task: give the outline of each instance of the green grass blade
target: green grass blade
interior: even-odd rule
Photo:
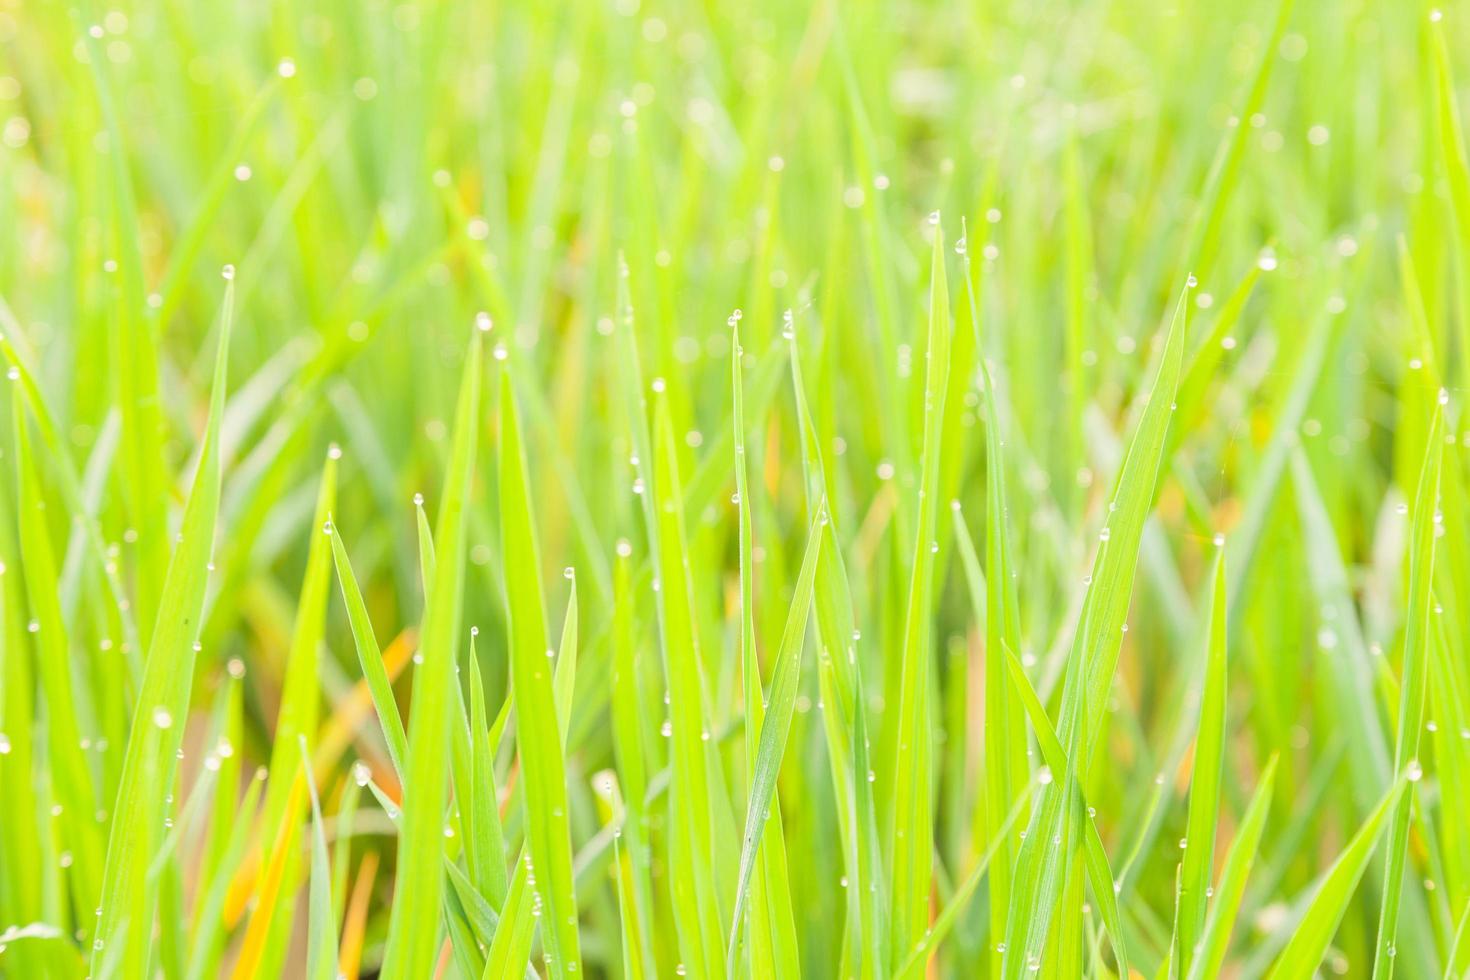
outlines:
[[[886,918],[887,887],[882,873],[883,855],[873,790],[877,775],[870,767],[859,645],[861,640],[853,607],[852,592],[829,499],[827,503],[828,519],[822,526],[825,560],[818,562],[814,595],[819,643],[830,654],[818,658],[819,691],[826,707],[822,714],[846,871],[848,877],[849,957],[852,970],[864,980],[881,975],[888,968]],[[791,340],[791,375],[800,426],[808,512],[815,514],[832,484],[808,403],[794,329]],[[743,439],[737,446],[737,455],[745,453]]]
[[[816,569],[821,551],[821,525],[828,518],[820,507],[811,529],[781,640],[772,669],[772,680],[765,701],[765,713],[759,724],[759,744],[751,771],[748,803],[730,933],[731,937],[727,960],[727,972],[732,975],[736,972],[750,882],[775,794],[777,777],[785,751],[797,697],[802,653],[811,605]]]
[[[52,793],[61,811],[60,844],[74,853],[73,907],[78,921],[87,921],[92,896],[100,893],[103,846],[96,822],[89,816],[96,812],[96,794],[86,758],[81,750],[82,734],[76,706],[72,656],[57,590],[57,568],[48,526],[46,503],[30,442],[29,423],[19,386],[12,386],[12,412],[17,480],[16,496],[21,564],[31,615],[27,629],[34,636],[36,673],[40,681]]]
[[[329,453],[323,469],[313,519],[306,568],[296,609],[296,616],[287,656],[285,678],[273,742],[264,813],[265,827],[274,827],[279,823],[300,753],[298,741],[305,737],[310,748],[316,737],[321,696],[319,654],[324,638],[326,608],[331,571],[330,516],[336,504],[338,462],[335,453]]]
[[[731,925],[730,947],[732,955],[748,930],[749,968],[753,975],[780,974],[797,975],[799,967],[787,869],[784,824],[773,784],[763,809],[766,817],[751,828],[749,812],[746,831],[753,829],[758,841],[754,846],[760,864],[745,869],[745,856],[753,847],[747,842],[742,847],[742,871],[737,883],[734,919]],[[750,775],[750,799],[753,807],[762,763],[760,757],[767,705],[756,651],[753,570],[754,539],[751,498],[746,466],[746,429],[744,403],[743,356],[737,318],[732,315],[732,441],[738,520],[738,545],[740,592],[740,659],[745,711],[746,770]],[[737,959],[733,954],[727,961],[728,973],[737,974]],[[755,914],[743,917],[747,894]],[[772,832],[763,836],[763,827],[769,823]],[[811,598],[809,593],[804,603],[809,612]],[[792,333],[793,365],[797,362]]]
[[[1389,813],[1404,796],[1406,781],[1401,779],[1393,784],[1326,873],[1314,894],[1303,918],[1267,976],[1267,980],[1290,980],[1312,976],[1317,969],[1346,911],[1348,904],[1386,826]]]
[[[336,525],[332,519],[330,532],[334,561],[357,655],[385,738],[390,758],[401,780],[404,776],[407,753],[407,738],[396,700],[358,583]]]
[[[1251,868],[1258,852],[1261,836],[1270,810],[1276,775],[1277,760],[1274,755],[1262,774],[1232,843],[1226,854],[1224,864],[1202,936],[1195,949],[1187,980],[1202,980],[1219,976]]]
[[[493,747],[488,729],[483,684],[475,641],[472,637],[470,648],[470,720],[472,763],[472,780],[469,805],[475,814],[476,860],[471,867],[472,878],[480,893],[496,908],[503,908],[508,887],[505,843],[499,811],[498,794],[495,777]]]
[[[332,980],[338,975],[336,954],[337,944],[336,918],[332,896],[332,882],[320,804],[305,736],[299,735],[299,749],[306,775],[311,804],[311,861],[306,976],[312,980]]]
[[[395,890],[383,974],[387,978],[419,977],[430,973],[437,954],[443,890],[442,854],[444,813],[446,808],[451,684],[463,603],[465,520],[476,448],[481,377],[481,340],[478,331],[470,342],[461,383],[451,453],[438,520],[437,539],[443,555],[438,561],[435,585],[426,605],[420,644],[422,659],[415,681],[405,765],[404,799]]]
[[[213,548],[221,481],[218,431],[223,410],[233,310],[233,282],[227,280],[209,414],[193,484],[185,508],[178,541],[164,583],[145,662],[142,686],[136,699],[116,802],[111,810],[111,825],[92,958],[93,976],[101,976],[104,963],[112,959],[126,976],[146,973],[154,901],[144,879],[157,841],[155,829],[162,825],[166,778],[182,739],[189,706],[195,656]]]
[[[1459,308],[1457,340],[1462,351],[1470,349],[1470,274],[1470,157],[1467,152],[1457,100],[1450,56],[1438,10],[1429,22],[1432,50],[1437,130],[1440,141],[1440,157],[1452,205],[1456,250],[1454,284]],[[1461,382],[1470,377],[1470,365],[1461,358]]]
[[[1435,408],[1413,506],[1408,562],[1409,578],[1397,736],[1395,746],[1395,773],[1410,784],[1395,805],[1389,831],[1385,880],[1374,960],[1374,977],[1388,980],[1393,974],[1410,823],[1417,780],[1422,772],[1417,758],[1424,721],[1433,598],[1432,590],[1436,539],[1440,526],[1439,499],[1444,420],[1442,408]],[[1442,393],[1439,400],[1442,406],[1449,396]]]
[[[647,790],[645,732],[639,692],[639,650],[634,623],[636,602],[631,593],[631,544],[624,539],[618,543],[614,575],[613,662],[611,704],[613,749],[624,794],[625,815],[622,836],[631,882],[629,902],[620,903],[622,923],[638,937],[636,966],[645,976],[655,975],[650,927],[654,908],[650,879],[650,849],[644,798]]]
[[[1121,646],[1122,628],[1131,596],[1138,550],[1145,524],[1157,494],[1157,483],[1181,372],[1186,328],[1186,302],[1190,294],[1187,287],[1178,300],[1168,329],[1154,382],[1143,408],[1108,505],[1109,514],[1105,527],[1108,546],[1100,549],[1092,569],[1089,595],[1102,589],[1108,601],[1097,606],[1088,630],[1079,632],[1080,653],[1087,658],[1087,704],[1085,747],[1089,752],[1106,707]]]
[[[560,978],[579,971],[581,962],[572,874],[572,857],[562,733],[553,681],[531,497],[515,399],[509,381],[502,382],[499,467],[503,565],[507,569],[506,594],[512,683],[517,701],[517,740],[524,774],[528,859],[534,863],[548,967],[552,977]]]
[[[1220,244],[1221,232],[1231,198],[1239,179],[1241,164],[1249,144],[1250,127],[1244,124],[1260,112],[1265,100],[1273,67],[1290,21],[1294,0],[1281,0],[1270,38],[1264,47],[1244,103],[1234,118],[1236,122],[1222,138],[1200,196],[1198,209],[1193,217],[1186,246],[1180,254],[1198,276],[1209,276]]]
[[[1178,936],[1175,958],[1180,976],[1189,973],[1205,925],[1218,821],[1226,720],[1226,657],[1227,653],[1224,555],[1223,542],[1215,561],[1208,633],[1204,686],[1197,731],[1179,895]]]
[[[929,919],[929,894],[932,880],[931,773],[932,738],[927,717],[930,686],[932,604],[941,425],[949,371],[950,317],[943,230],[934,221],[924,399],[924,434],[917,520],[903,638],[897,750],[893,779],[892,854],[893,899],[890,940],[894,956],[919,942]]]
[[[693,589],[683,517],[677,456],[668,401],[661,382],[655,382],[655,454],[653,470],[657,533],[654,541],[665,668],[669,697],[672,780],[669,796],[670,861],[676,870],[672,881],[674,912],[683,962],[691,974],[723,980],[725,943],[715,869],[716,860],[710,765],[705,739],[708,724],[705,693],[693,608]]]
[[[1128,975],[1128,961],[1121,915],[1119,910],[1115,883],[1101,839],[1090,812],[1083,822],[1085,871],[1115,953],[1121,975]],[[1008,648],[1003,649],[1009,680],[1028,716],[1047,765],[1052,773],[1067,773],[1072,766],[1060,742],[1043,705],[1029,681],[1020,662]]]

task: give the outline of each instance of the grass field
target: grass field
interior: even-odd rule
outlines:
[[[669,3],[665,0],[260,2],[0,0],[0,485],[0,976],[7,978],[733,978],[1470,978],[1470,166],[1459,106],[1470,106],[1470,5],[1352,0]]]

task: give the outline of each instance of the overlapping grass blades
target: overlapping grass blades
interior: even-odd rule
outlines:
[[[441,860],[444,816],[447,799],[448,727],[463,599],[465,522],[480,421],[479,391],[482,379],[482,340],[477,331],[469,343],[456,413],[450,461],[439,512],[437,537],[439,554],[426,604],[405,758],[404,802],[390,939],[383,966],[384,977],[416,977],[431,971],[438,947],[440,909],[444,886]]]
[[[111,827],[92,949],[92,976],[141,975],[147,971],[156,894],[147,873],[164,819],[165,800],[188,711],[197,643],[213,551],[221,481],[219,432],[225,397],[226,373],[233,315],[233,278],[225,286],[210,405],[197,466],[176,545],[163,583],[156,621],[151,631],[141,685],[134,707],[117,798],[111,810]]]

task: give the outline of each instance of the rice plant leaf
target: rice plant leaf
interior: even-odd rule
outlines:
[[[1020,794],[1028,774],[1023,713],[1015,702],[1000,651],[1004,648],[1017,649],[1021,643],[1018,602],[1015,591],[1002,424],[990,369],[981,356],[979,370],[986,422],[985,569],[983,573],[960,507],[954,507],[956,535],[974,615],[984,632],[986,652],[982,751],[985,762],[985,782],[976,822],[989,846],[998,842],[1000,852],[988,880],[990,936],[1004,936],[1010,900],[1010,885],[1020,844],[1015,836],[999,837],[996,829]],[[977,351],[981,346],[978,302],[968,247],[964,256],[966,293]],[[992,975],[1000,973],[1002,956],[991,942],[990,961]]]
[[[1116,887],[1103,844],[1089,809],[1088,818],[1083,821],[1085,871],[1113,947],[1121,975],[1128,975],[1128,958]],[[1008,647],[1002,647],[1010,682],[1030,719],[1045,761],[1054,778],[1056,773],[1066,773],[1072,765],[1062,747],[1045,709],[1026,675],[1020,662]],[[1085,797],[1081,806],[1086,807]]]
[[[311,762],[304,734],[299,737],[299,747],[311,805],[311,866],[309,890],[309,910],[307,953],[307,976],[313,980],[333,980],[338,974],[336,957],[337,945],[336,917],[332,895],[331,871],[326,847],[320,803],[314,778],[311,772]]]
[[[1227,951],[1233,928],[1240,909],[1250,871],[1258,852],[1261,836],[1270,811],[1277,770],[1277,759],[1274,755],[1263,771],[1234,838],[1226,854],[1223,867],[1201,938],[1196,946],[1186,980],[1202,980],[1218,976]]]
[[[1180,255],[1200,277],[1207,276],[1212,270],[1219,247],[1222,227],[1229,210],[1230,199],[1239,180],[1240,168],[1249,144],[1250,126],[1234,124],[1222,137],[1209,171],[1193,218],[1185,247]],[[1245,99],[1236,116],[1237,120],[1250,120],[1260,112],[1268,92],[1270,77],[1292,14],[1294,0],[1281,0],[1270,37],[1264,46]]]
[[[330,521],[330,534],[335,565],[356,651],[387,746],[390,758],[401,781],[405,772],[404,762],[407,755],[407,738],[397,703],[362,595],[335,520]]]
[[[1089,751],[1106,708],[1121,645],[1122,628],[1131,596],[1137,555],[1144,525],[1153,506],[1169,426],[1174,410],[1174,399],[1180,379],[1186,328],[1187,287],[1181,294],[1167,330],[1157,372],[1134,431],[1121,470],[1108,503],[1107,546],[1100,548],[1092,567],[1089,597],[1101,592],[1106,601],[1096,603],[1088,630],[1080,633],[1073,656],[1086,656],[1087,705],[1084,746]]]
[[[52,789],[62,820],[60,831],[62,844],[73,851],[77,873],[72,904],[78,921],[87,921],[89,896],[100,893],[103,846],[97,825],[90,815],[96,813],[96,793],[82,744],[67,631],[57,593],[57,568],[48,525],[46,502],[30,441],[29,422],[18,384],[12,388],[12,412],[17,482],[16,493],[20,563],[31,615],[28,627],[35,644],[35,672],[40,682],[47,748]]]
[[[1407,789],[1395,803],[1389,829],[1386,871],[1374,960],[1374,977],[1387,980],[1393,975],[1403,883],[1408,857],[1408,834],[1420,765],[1418,761],[1420,734],[1423,729],[1430,645],[1433,641],[1431,618],[1436,537],[1440,527],[1439,498],[1444,421],[1442,408],[1436,407],[1430,427],[1413,506],[1408,562],[1409,579],[1394,767],[1397,777],[1408,780]],[[1441,394],[1441,406],[1448,396]]]
[[[1457,338],[1461,350],[1470,349],[1470,284],[1466,273],[1470,271],[1470,156],[1467,151],[1455,88],[1451,59],[1440,16],[1432,16],[1429,23],[1433,65],[1435,114],[1440,145],[1440,157],[1452,205],[1453,225],[1456,247],[1456,274],[1453,278],[1459,309]],[[1470,376],[1470,368],[1461,361],[1461,381]]]
[[[446,808],[451,684],[455,683],[453,669],[463,603],[465,523],[480,420],[481,340],[478,331],[471,340],[463,372],[436,537],[442,552],[436,567],[435,585],[426,605],[421,641],[422,659],[415,681],[405,762],[404,798],[395,891],[382,975],[387,978],[420,977],[430,973],[437,953],[443,890],[442,854],[444,813]]]
[[[706,750],[707,702],[692,603],[693,597],[689,552],[683,518],[677,456],[667,394],[657,389],[654,402],[654,441],[653,489],[657,532],[651,542],[654,548],[665,671],[669,694],[669,723],[672,778],[668,800],[674,916],[683,963],[692,974],[722,980],[725,975],[725,941],[717,880],[711,765]]]
[[[335,453],[329,453],[324,465],[313,518],[306,567],[296,608],[296,615],[285,667],[285,677],[273,741],[263,820],[266,827],[274,827],[281,816],[300,752],[299,739],[315,740],[318,727],[319,704],[321,699],[319,653],[324,638],[326,608],[331,570],[331,546],[327,530],[336,499],[338,461]]]
[[[776,784],[795,708],[807,622],[810,611],[816,570],[821,554],[821,525],[826,520],[824,508],[820,507],[812,525],[781,640],[772,669],[772,678],[759,731],[759,744],[751,771],[748,803],[740,859],[740,867],[730,932],[731,938],[727,961],[727,974],[736,974],[750,882],[776,791]],[[766,887],[780,887],[776,883],[768,882]]]
[[[918,510],[902,646],[891,830],[893,895],[890,941],[893,956],[919,942],[929,919],[929,895],[932,878],[931,762],[932,738],[927,717],[931,678],[931,634],[936,514],[944,400],[949,372],[950,316],[942,225],[934,224],[924,398],[924,434],[917,504]]]
[[[184,511],[178,542],[168,568],[146,657],[141,687],[135,702],[111,824],[92,957],[93,976],[101,976],[102,965],[111,958],[125,976],[146,974],[155,897],[145,883],[155,844],[155,828],[162,826],[166,779],[181,743],[192,689],[196,642],[199,635],[213,547],[221,481],[218,431],[223,410],[233,310],[233,280],[226,283],[209,413],[193,484]]]
[[[501,388],[499,472],[503,566],[508,570],[505,581],[512,683],[517,701],[517,741],[524,775],[528,860],[533,862],[542,909],[543,935],[550,975],[559,978],[578,972],[581,966],[576,899],[573,886],[571,842],[562,734],[552,672],[531,496],[515,400],[509,381]]]
[[[1225,731],[1227,651],[1224,550],[1221,546],[1216,557],[1209,620],[1204,684],[1196,740],[1179,892],[1178,939],[1175,955],[1179,975],[1188,974],[1205,926],[1219,812]]]
[[[788,881],[783,821],[773,784],[764,805],[765,818],[754,827],[757,844],[744,844],[742,850],[755,850],[758,863],[749,868],[750,877],[737,879],[736,909],[731,928],[732,955],[748,929],[749,970],[755,975],[776,974],[795,975],[799,972],[794,922]],[[752,551],[754,547],[751,498],[745,458],[746,433],[744,407],[743,355],[737,319],[731,317],[734,327],[732,342],[733,451],[738,519],[738,540],[740,587],[740,661],[744,692],[747,772],[751,774],[748,791],[753,805],[757,789],[756,779],[763,775],[760,758],[767,704],[756,653]],[[728,972],[737,974],[737,959],[733,954],[727,964]],[[754,913],[745,918],[741,912],[748,898]],[[780,659],[783,648],[778,648],[778,664],[785,665]],[[805,604],[810,609],[810,589]],[[800,646],[794,657],[799,664]],[[762,831],[769,824],[769,836]]]
[[[813,598],[820,644],[830,655],[818,658],[819,691],[826,707],[822,714],[847,879],[849,936],[845,953],[853,973],[865,980],[881,975],[888,969],[886,915],[887,893],[873,788],[877,775],[870,767],[859,645],[861,640],[835,518],[827,499],[827,520],[822,526],[824,560],[818,562]],[[790,366],[800,429],[807,509],[814,514],[820,510],[831,482],[806,392],[797,345],[799,334],[792,330]],[[737,445],[737,454],[744,454],[744,440]]]
[[[1014,827],[1023,817],[1030,799],[1029,789],[1023,789],[1021,796],[1016,802],[986,851],[960,884],[935,919],[922,942],[910,953],[895,975],[900,980],[915,980],[923,974],[925,964],[935,953],[950,933],[999,852],[1003,836],[1014,832]]]
[[[636,945],[625,946],[625,955],[633,955],[634,969],[646,976],[656,976],[650,927],[653,914],[649,841],[646,820],[645,797],[647,789],[645,733],[647,728],[640,705],[639,684],[640,655],[634,624],[637,603],[631,592],[631,544],[624,539],[618,544],[614,573],[611,699],[612,742],[625,811],[620,842],[628,868],[627,900],[619,899],[620,919],[623,930],[637,937]]]
[[[498,794],[494,769],[493,745],[487,725],[484,692],[476,644],[472,638],[470,648],[470,722],[472,761],[472,779],[469,806],[475,812],[476,858],[472,870],[476,885],[482,895],[496,908],[503,907],[508,886],[504,835],[500,818]]]
[[[291,778],[290,791],[275,833],[272,838],[272,845],[258,891],[258,900],[248,921],[239,956],[236,960],[231,973],[232,980],[247,980],[257,975],[265,957],[285,881],[288,864],[293,857],[300,821],[297,815],[306,795],[307,771],[304,765],[298,767]]]
[[[1291,980],[1314,975],[1346,911],[1348,904],[1386,826],[1389,814],[1404,796],[1406,780],[1399,778],[1389,789],[1322,878],[1300,923],[1267,975],[1267,980]]]

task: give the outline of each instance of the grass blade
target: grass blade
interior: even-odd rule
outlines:
[[[812,526],[785,626],[772,670],[772,678],[765,704],[764,718],[759,720],[759,744],[751,771],[748,803],[731,927],[731,938],[727,961],[727,973],[736,973],[749,886],[776,791],[776,781],[785,751],[795,706],[808,616],[810,612],[816,569],[821,551],[821,527],[827,518],[820,507]],[[767,887],[780,887],[768,880]]]
[[[1314,975],[1346,911],[1347,906],[1386,826],[1388,815],[1403,797],[1406,781],[1400,778],[1391,787],[1324,876],[1295,932],[1267,975],[1267,980],[1290,980]]]
[[[195,656],[212,554],[221,480],[219,429],[223,409],[233,310],[233,280],[226,283],[209,415],[192,488],[184,512],[179,538],[163,585],[156,623],[151,631],[141,688],[136,701],[111,826],[92,959],[93,976],[102,976],[102,965],[111,959],[125,976],[145,974],[155,898],[145,882],[156,843],[154,829],[162,825],[166,781],[160,770],[170,770],[183,736],[183,722],[188,713]]]
[[[437,953],[443,884],[443,822],[447,796],[449,702],[463,602],[465,521],[477,440],[481,375],[481,338],[477,331],[470,343],[461,382],[449,467],[446,475],[436,537],[442,551],[432,591],[427,600],[421,639],[422,660],[416,675],[405,763],[404,798],[395,889],[383,974],[385,978],[417,978],[431,973]]]
[[[1250,871],[1258,851],[1261,835],[1270,811],[1278,760],[1273,756],[1261,776],[1235,837],[1226,855],[1223,868],[1201,939],[1197,945],[1188,974],[1188,980],[1202,980],[1219,976]]]
[[[1194,773],[1190,787],[1187,829],[1180,881],[1178,920],[1178,941],[1175,958],[1179,975],[1186,975],[1190,970],[1205,924],[1218,821],[1226,719],[1226,604],[1223,541],[1216,558],[1209,621],[1204,687],[1194,754]]]
[[[949,370],[950,320],[943,230],[934,221],[924,404],[924,435],[917,523],[903,637],[897,750],[893,780],[892,853],[894,887],[890,939],[893,954],[914,948],[928,924],[932,865],[931,734],[926,716],[930,687],[932,600],[941,425]]]
[[[525,860],[534,862],[549,973],[557,979],[579,971],[581,962],[572,874],[572,856],[560,713],[568,713],[571,705],[558,709],[553,681],[530,492],[514,395],[508,380],[501,389],[500,481],[503,566],[510,571],[505,580],[512,683],[517,699],[517,739],[524,775],[528,853]]]
[[[1374,960],[1374,977],[1386,980],[1392,976],[1407,855],[1409,827],[1417,780],[1422,773],[1417,757],[1424,717],[1429,648],[1433,640],[1430,626],[1436,536],[1440,525],[1438,508],[1444,421],[1442,408],[1435,408],[1413,506],[1408,564],[1409,580],[1394,768],[1398,778],[1408,778],[1409,786],[1395,804],[1389,834],[1385,880]],[[1440,406],[1447,402],[1447,394],[1440,393]]]

